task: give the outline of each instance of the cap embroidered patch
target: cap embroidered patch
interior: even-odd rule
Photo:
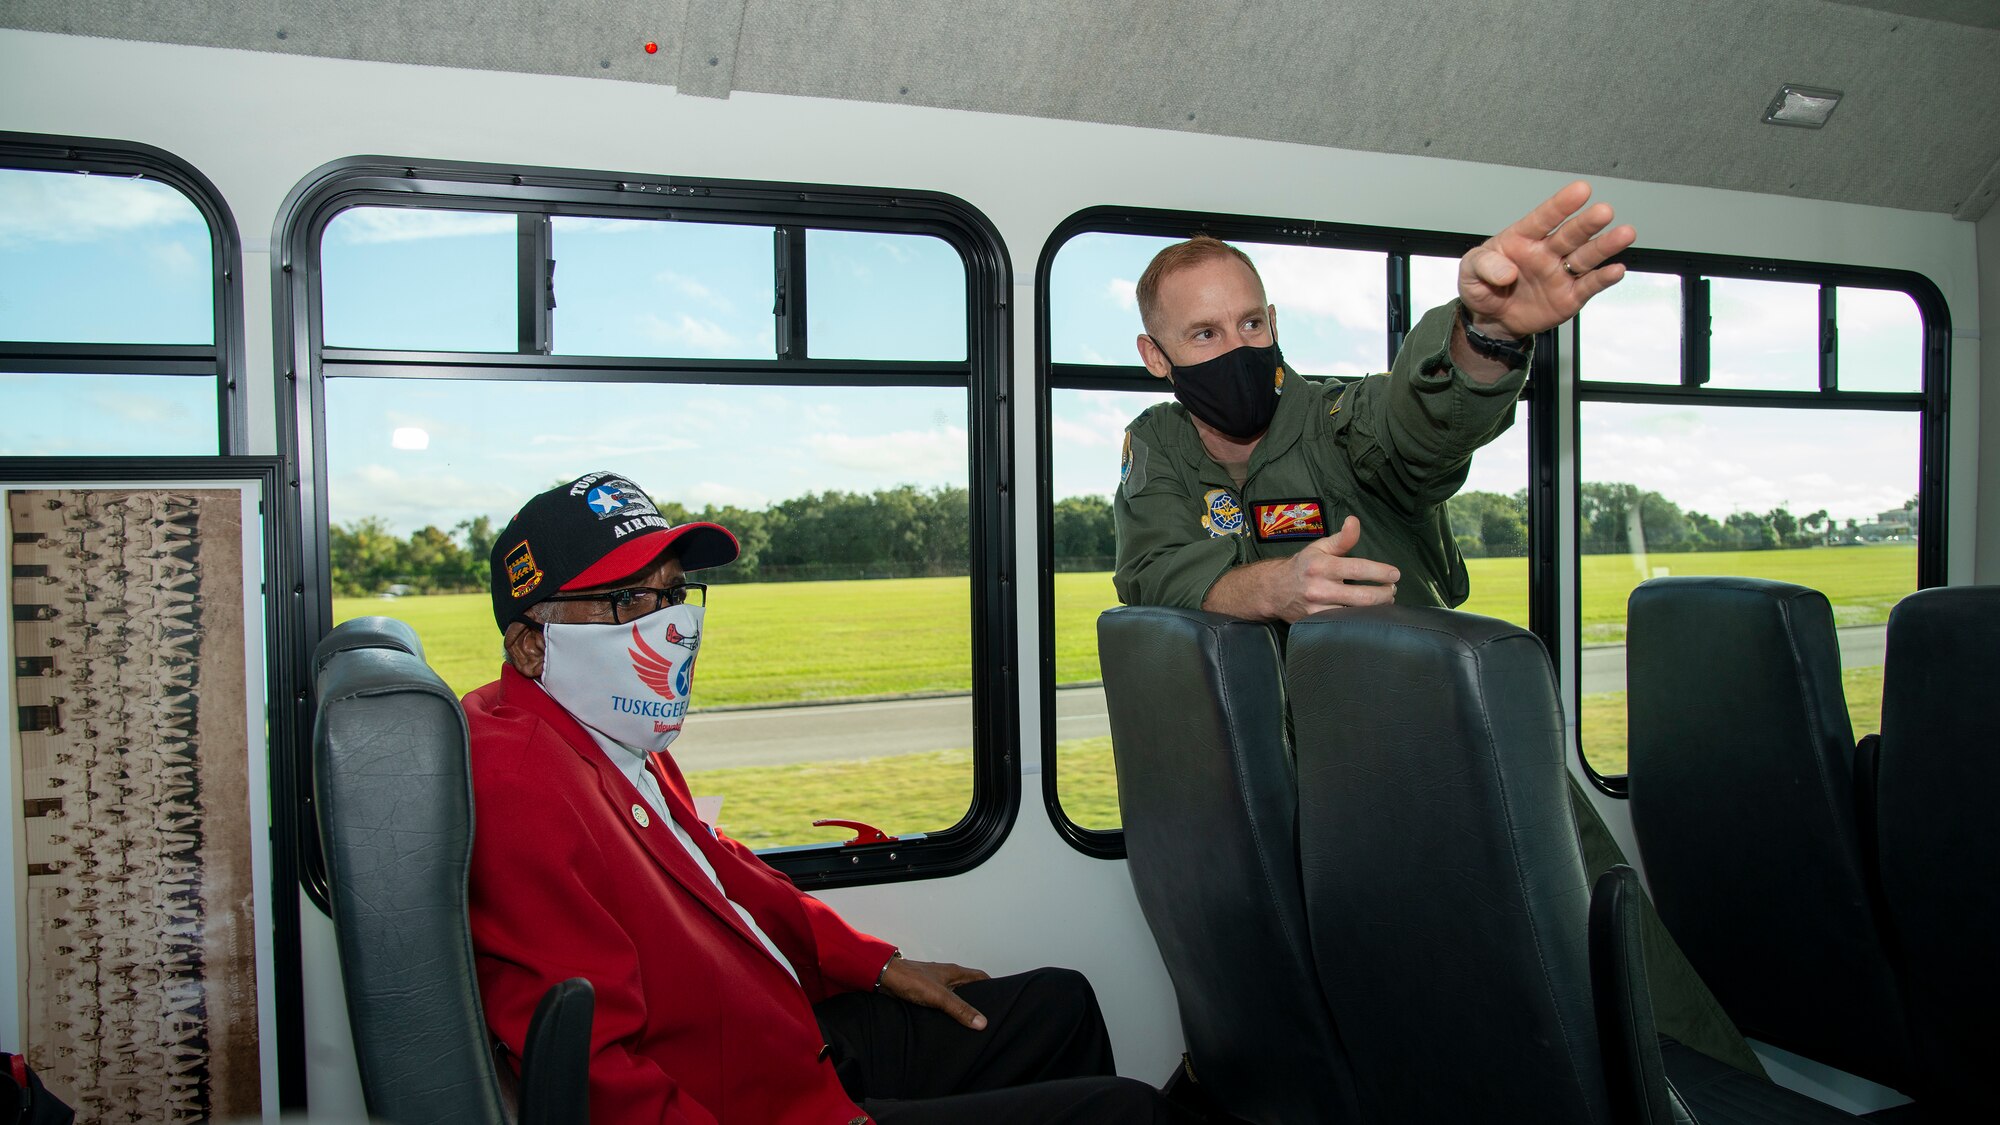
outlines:
[[[586,497],[586,502],[600,519],[608,517],[625,507],[626,502],[616,486],[606,485],[591,489]]]
[[[1228,489],[1212,489],[1205,494],[1203,502],[1205,510],[1202,519],[1202,525],[1212,538],[1242,534],[1244,529],[1244,519],[1241,505]]]
[[[524,539],[507,557],[505,561],[512,597],[519,598],[526,596],[537,588],[544,578],[544,573],[536,564],[528,543]]]
[[[1327,533],[1321,504],[1316,500],[1304,499],[1300,500],[1283,500],[1254,506],[1255,536],[1258,541],[1264,542],[1307,539],[1324,537]]]

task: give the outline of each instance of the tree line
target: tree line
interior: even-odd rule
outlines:
[[[718,523],[736,534],[741,550],[738,561],[703,578],[735,582],[963,575],[969,571],[970,527],[966,490],[952,486],[926,490],[904,486],[865,494],[833,490],[787,499],[762,510],[710,505],[695,511],[677,503],[662,504],[661,514],[675,524],[696,520]],[[476,592],[488,589],[490,554],[499,529],[486,515],[457,523],[448,531],[429,525],[405,537],[395,536],[384,518],[371,516],[330,528],[329,551],[334,595],[361,596],[386,592],[427,593]]]
[[[900,487],[867,493],[831,491],[802,495],[759,510],[713,505],[694,510],[669,502],[661,513],[676,524],[695,519],[718,523],[735,533],[743,550],[737,563],[708,577],[714,581],[780,581],[958,575],[968,574],[970,555],[968,500],[965,489]],[[1782,549],[1858,541],[1856,520],[1847,520],[1844,534],[1824,509],[1797,516],[1782,506],[1760,513],[1736,512],[1720,520],[1681,508],[1657,493],[1628,484],[1591,482],[1581,486],[1581,549],[1585,554]],[[488,516],[459,522],[448,531],[430,525],[402,538],[392,533],[385,519],[371,516],[331,528],[330,548],[334,594],[352,597],[389,591],[429,593],[484,591],[488,584],[488,559],[498,530]],[[1448,503],[1448,523],[1462,553],[1469,557],[1513,557],[1527,553],[1527,492],[1508,494],[1480,491],[1463,492]],[[1111,570],[1116,548],[1111,504],[1102,496],[1084,495],[1058,500],[1052,512],[1053,547],[1058,571]]]

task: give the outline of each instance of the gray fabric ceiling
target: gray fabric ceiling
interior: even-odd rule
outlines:
[[[736,90],[945,107],[1222,134],[1874,204],[1979,219],[2000,195],[2000,2],[1978,0],[1209,0],[353,0],[0,0],[0,27],[478,69],[557,74],[676,85],[682,92],[721,98]],[[1761,112],[1784,81],[1845,91],[1829,127],[1817,132],[1762,125]]]

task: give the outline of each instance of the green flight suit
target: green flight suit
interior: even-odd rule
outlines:
[[[1116,591],[1123,603],[1200,608],[1212,584],[1234,566],[1295,554],[1314,538],[1337,533],[1348,514],[1360,517],[1361,535],[1353,555],[1393,564],[1401,574],[1396,597],[1399,603],[1455,607],[1469,595],[1467,572],[1446,518],[1444,502],[1464,484],[1474,452],[1509,427],[1527,371],[1518,368],[1488,386],[1467,379],[1449,363],[1449,342],[1457,305],[1432,310],[1409,334],[1391,372],[1352,381],[1319,381],[1285,370],[1275,416],[1250,460],[1241,488],[1208,454],[1185,408],[1176,402],[1152,406],[1129,426],[1122,480],[1113,502],[1117,541]]]
[[[1208,454],[1184,407],[1176,402],[1152,406],[1130,425],[1113,509],[1117,536],[1116,591],[1122,603],[1200,609],[1212,585],[1231,568],[1265,559],[1289,557],[1316,538],[1336,533],[1349,514],[1359,517],[1362,533],[1352,554],[1398,567],[1397,603],[1453,608],[1470,594],[1467,571],[1446,517],[1445,502],[1463,486],[1475,451],[1509,428],[1527,370],[1517,368],[1489,385],[1473,382],[1450,363],[1449,346],[1458,306],[1454,302],[1429,311],[1407,337],[1389,372],[1354,380],[1315,380],[1284,370],[1277,412],[1238,482]],[[1763,1067],[1658,919],[1648,898],[1642,909],[1644,955],[1657,1028],[1688,1046],[1762,1078]],[[1570,796],[1590,880],[1627,860],[1572,774]]]

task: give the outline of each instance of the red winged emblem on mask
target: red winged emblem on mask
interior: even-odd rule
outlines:
[[[636,648],[628,650],[633,662],[634,670],[639,680],[665,700],[672,701],[676,699],[672,684],[673,663],[670,659],[661,655],[644,641],[636,624],[631,632]],[[670,625],[667,639],[673,643],[683,643],[677,635],[677,631]]]

